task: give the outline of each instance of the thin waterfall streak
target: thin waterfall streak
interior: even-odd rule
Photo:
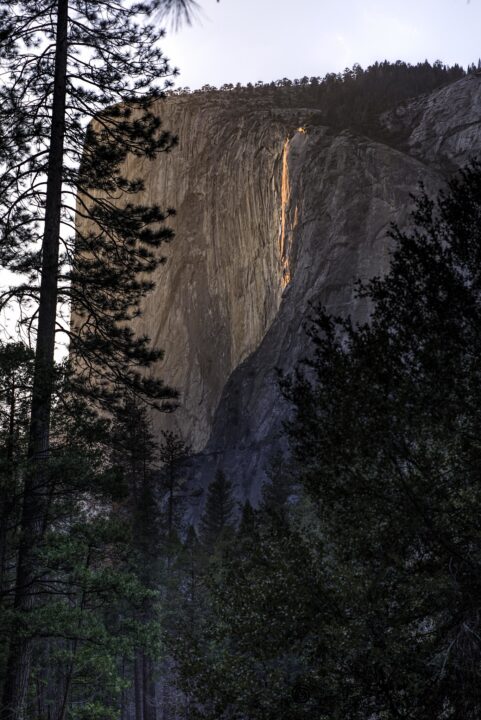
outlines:
[[[288,231],[289,218],[288,218],[290,198],[290,187],[288,162],[289,148],[289,137],[285,141],[283,149],[282,168],[281,193],[281,224],[279,242],[279,249],[282,272],[281,283],[283,290],[290,281],[289,257],[288,248],[289,244],[288,239]]]

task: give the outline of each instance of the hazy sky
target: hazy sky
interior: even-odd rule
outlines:
[[[481,0],[219,0],[198,0],[203,12],[192,27],[183,27],[177,32],[169,31],[163,45],[166,55],[181,72],[176,85],[194,88],[207,84],[219,86],[227,82],[269,81],[284,77],[294,78],[341,71],[357,62],[365,66],[377,60],[405,60],[411,62],[440,59],[449,64],[456,62],[465,65],[481,57]]]

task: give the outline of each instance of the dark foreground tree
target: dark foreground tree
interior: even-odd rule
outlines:
[[[374,309],[370,325],[359,327],[320,311],[311,330],[315,351],[310,367],[284,386],[297,411],[290,432],[299,479],[315,503],[317,518],[330,552],[324,561],[334,567],[344,628],[337,668],[341,693],[338,706],[341,717],[362,718],[375,716],[389,719],[421,717],[473,720],[481,715],[481,646],[479,561],[481,557],[480,507],[481,421],[481,165],[473,164],[452,182],[435,203],[423,192],[416,202],[411,231],[392,230],[395,247],[389,274],[360,288],[361,294],[371,299]]]
[[[235,521],[234,514],[235,506],[232,485],[222,470],[218,470],[214,479],[209,485],[206,500],[204,511],[200,524],[200,537],[201,541],[208,549],[212,550],[217,542],[223,537],[227,537],[234,527]]]
[[[158,475],[158,496],[163,538],[163,551],[166,561],[166,571],[168,577],[176,549],[180,550],[179,533],[188,500],[194,500],[196,494],[189,490],[187,486],[189,461],[190,457],[190,448],[180,435],[171,431],[163,431],[158,455],[160,462],[160,469]]]
[[[480,506],[481,418],[481,165],[474,164],[458,176],[435,202],[421,192],[414,209],[411,230],[393,229],[394,250],[389,274],[359,289],[373,304],[371,324],[356,327],[349,319],[333,318],[320,309],[310,327],[313,356],[284,387],[296,413],[289,427],[295,493],[280,488],[283,502],[270,486],[260,512],[246,506],[238,532],[232,543],[224,543],[198,581],[194,623],[180,620],[176,658],[182,687],[189,696],[190,715],[208,720],[240,718],[345,720],[435,718],[446,720],[475,720],[481,716],[481,614],[479,570],[481,555]]]
[[[26,706],[26,716],[49,717],[65,720],[75,711],[75,718],[111,717],[120,705],[122,656],[131,660],[136,647],[147,645],[147,637],[158,637],[159,629],[147,618],[135,623],[141,608],[152,601],[152,592],[138,572],[139,563],[126,561],[136,552],[136,535],[131,530],[131,519],[120,514],[117,508],[128,497],[122,478],[109,461],[110,421],[96,418],[92,410],[69,393],[68,376],[57,368],[52,414],[50,459],[48,464],[49,491],[42,542],[36,550],[35,602],[27,615],[24,609],[15,607],[15,560],[19,540],[18,527],[27,453],[29,396],[33,373],[33,354],[19,344],[1,347],[0,358],[1,413],[4,424],[5,451],[0,457],[2,581],[0,593],[0,682],[3,682],[9,639],[21,628],[32,641],[31,683]]]
[[[150,593],[136,609],[131,619],[138,626],[149,630],[150,638],[139,638],[139,644],[135,649],[133,668],[128,662],[128,658],[124,658],[124,679],[131,672],[133,679],[135,714],[136,720],[155,720],[156,699],[155,695],[154,668],[159,652],[160,627],[159,622],[159,590],[162,584],[163,547],[158,496],[157,480],[154,470],[158,449],[153,437],[146,407],[131,397],[127,397],[122,408],[118,409],[112,440],[114,460],[122,474],[127,486],[127,496],[122,515],[131,528],[132,544],[129,570]]]
[[[15,557],[14,548],[18,539],[17,527],[20,507],[22,475],[24,468],[27,447],[33,360],[33,352],[21,343],[0,344],[0,594],[7,590]]]
[[[58,304],[70,301],[81,325],[73,335],[71,326],[63,324],[79,366],[85,370],[83,389],[93,369],[103,368],[103,382],[95,381],[97,393],[109,395],[119,381],[130,386],[137,394],[168,401],[174,395],[160,384],[144,380],[139,370],[157,357],[145,338],[137,338],[122,324],[138,311],[139,298],[152,286],[148,280],[138,280],[138,273],[150,273],[160,260],[156,248],[172,234],[161,225],[171,212],[135,203],[135,193],[141,189],[141,182],[123,178],[120,167],[129,153],[149,159],[172,146],[173,138],[161,129],[159,120],[151,111],[151,103],[162,94],[158,82],[169,70],[157,42],[163,33],[144,21],[156,11],[188,10],[188,0],[149,0],[133,3],[115,0],[92,4],[77,0],[0,2],[1,37],[0,58],[4,81],[0,89],[0,234],[0,257],[3,267],[28,275],[25,283],[3,295],[4,303],[15,296],[34,303],[37,332],[29,438],[29,466],[25,477],[15,601],[18,616],[32,608],[36,573],[36,552],[45,528],[45,507],[48,495],[48,457],[55,335],[62,318]],[[25,629],[18,628],[12,639],[3,694],[2,717],[23,718],[32,644]],[[75,197],[79,214],[87,223],[72,240]]]
[[[256,511],[247,503],[244,509],[239,529],[228,538],[221,538],[196,580],[196,595],[192,597],[190,584],[185,585],[184,601],[178,604],[177,641],[173,649],[182,688],[188,700],[189,717],[208,720],[229,720],[246,716],[254,720],[299,720],[315,717],[324,720],[333,716],[325,698],[320,713],[317,689],[321,683],[333,693],[328,647],[337,643],[333,592],[323,584],[324,569],[318,562],[318,553],[311,552],[307,541],[290,520],[286,508],[281,513],[279,504],[274,512]]]

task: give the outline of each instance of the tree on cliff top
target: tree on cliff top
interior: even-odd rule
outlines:
[[[0,0],[0,65],[3,81],[0,92],[0,261],[4,267],[27,276],[26,282],[2,295],[2,304],[14,297],[33,304],[37,329],[29,446],[30,467],[25,482],[16,586],[16,609],[28,611],[33,602],[35,582],[35,549],[41,541],[48,474],[44,463],[48,455],[55,333],[60,329],[69,336],[72,349],[85,369],[84,388],[94,370],[103,374],[96,384],[97,393],[122,381],[138,395],[169,403],[174,394],[160,383],[144,380],[139,370],[160,355],[148,347],[148,338],[137,338],[122,324],[138,311],[139,298],[152,287],[148,280],[139,280],[139,272],[146,276],[159,264],[158,246],[172,236],[163,224],[172,211],[137,204],[135,198],[143,183],[122,176],[121,166],[129,154],[150,160],[173,145],[175,138],[161,129],[159,120],[151,111],[151,103],[161,95],[160,81],[170,70],[157,44],[163,33],[147,22],[155,11],[189,13],[190,0],[148,0],[139,3],[116,0],[88,3],[83,0]],[[31,639],[20,632],[11,640],[1,717],[23,718],[29,676]],[[75,335],[58,313],[59,304],[70,301],[83,325]],[[89,230],[72,235],[76,196],[78,216],[87,218]],[[96,120],[86,127],[89,117]]]

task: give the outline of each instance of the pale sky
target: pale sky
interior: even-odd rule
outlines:
[[[341,71],[357,62],[364,67],[377,60],[404,60],[413,63],[427,59],[432,62],[439,59],[448,64],[458,63],[464,66],[481,57],[481,0],[219,0],[198,0],[203,12],[192,27],[184,27],[174,33],[171,29],[163,43],[164,52],[181,72],[175,85],[197,88],[205,84],[219,86],[225,83],[269,81],[285,77],[293,78]]]

